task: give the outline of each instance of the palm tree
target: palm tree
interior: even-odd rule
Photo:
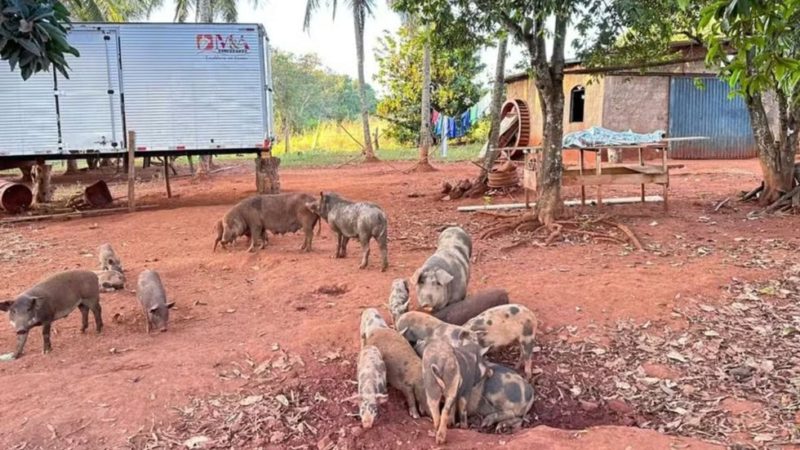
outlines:
[[[347,4],[353,13],[358,69],[358,84],[361,107],[362,124],[364,140],[363,153],[366,161],[377,161],[373,148],[369,126],[369,114],[366,96],[366,84],[364,72],[364,32],[366,17],[371,14],[375,4],[375,0],[347,0]],[[312,16],[321,6],[321,0],[307,0],[303,29],[307,31],[309,29]],[[332,8],[335,17],[338,4],[338,0],[328,0],[327,2]]]
[[[219,19],[223,22],[231,23],[238,21],[238,9],[236,0],[176,0],[176,5],[174,22],[185,22],[193,10],[196,22],[212,23]],[[254,0],[254,5],[258,2]]]
[[[70,12],[71,18],[76,21],[97,22],[123,22],[147,17],[154,9],[160,5],[161,0],[64,0],[64,4]]]

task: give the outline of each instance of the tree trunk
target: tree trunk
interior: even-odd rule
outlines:
[[[421,102],[420,144],[419,145],[419,159],[416,166],[417,171],[424,172],[436,170],[430,164],[429,159],[429,155],[431,144],[431,79],[431,50],[429,41],[427,39],[424,46],[423,67],[423,78]]]
[[[67,166],[66,169],[65,174],[74,174],[78,172],[78,164],[77,160],[73,159],[69,159],[65,161]]]
[[[363,152],[366,162],[373,162],[378,161],[373,149],[369,125],[369,113],[366,95],[366,84],[364,70],[364,37],[365,13],[362,8],[353,7],[354,13],[354,21],[358,69],[358,87],[360,103],[363,134]]]
[[[777,200],[785,193],[792,189],[794,176],[794,162],[797,143],[796,133],[780,133],[783,139],[775,140],[774,135],[770,129],[768,117],[765,111],[761,93],[756,93],[745,95],[745,102],[748,108],[752,127],[764,180],[764,188],[759,197],[759,205],[768,206]],[[789,126],[787,115],[782,111],[780,125],[782,129]],[[786,107],[785,102],[779,101],[779,107],[782,109]]]
[[[501,120],[501,110],[503,102],[505,83],[504,85],[505,64],[508,38],[504,35],[498,40],[498,51],[493,89],[490,115],[491,121],[491,125],[488,143],[487,152],[484,159],[482,172],[479,180],[485,184],[498,154],[491,149],[498,147],[500,134]]]
[[[267,153],[264,157],[255,159],[256,167],[256,182],[257,192],[260,194],[276,194],[280,193],[280,182],[278,170],[280,163],[280,158],[274,157]]]
[[[545,49],[545,35],[537,32],[533,41],[530,42],[532,59],[530,65],[534,68],[535,80],[540,100],[543,120],[542,160],[537,175],[538,197],[536,207],[536,217],[541,224],[550,227],[562,212],[561,185],[563,168],[562,153],[564,98],[563,86],[564,74],[566,30],[569,17],[565,15],[557,15],[555,21],[552,56],[548,64]],[[535,26],[537,30],[544,28],[543,19],[537,19]]]
[[[563,121],[563,111],[564,105],[563,80],[553,86],[552,91],[548,90],[540,95],[542,107],[543,126],[542,159],[537,176],[538,195],[536,206],[536,213],[539,223],[550,226],[561,213],[563,206],[561,198],[561,182],[563,169],[562,156]]]
[[[42,162],[38,162],[32,169],[33,183],[33,203],[36,205],[48,203],[52,201],[52,195],[54,190],[51,183],[51,165],[46,165]]]
[[[287,121],[285,121],[283,126],[285,151],[284,153],[288,155],[290,151],[290,147],[291,129]]]

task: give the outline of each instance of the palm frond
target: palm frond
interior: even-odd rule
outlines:
[[[320,8],[320,0],[307,0],[305,14],[304,13],[303,31],[309,31],[312,17],[315,12]]]
[[[213,0],[215,12],[221,15],[223,21],[229,23],[235,23],[238,19],[237,0]]]
[[[195,2],[191,0],[176,0],[174,22],[181,22],[181,23],[186,21],[193,6]]]

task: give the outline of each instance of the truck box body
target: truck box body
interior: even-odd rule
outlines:
[[[70,43],[80,51],[80,57],[68,56],[70,79],[53,72],[38,73],[25,82],[17,71],[11,72],[7,66],[0,67],[0,157],[31,155],[55,159],[64,154],[122,153],[126,151],[126,131],[136,130],[136,153],[257,152],[273,135],[270,60],[269,43],[263,27],[253,24],[189,24],[123,23],[119,24],[75,23],[68,36]]]

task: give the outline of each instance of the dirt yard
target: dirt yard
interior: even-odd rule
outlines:
[[[127,290],[101,295],[106,330],[80,335],[78,312],[53,324],[53,353],[43,356],[41,333],[34,329],[21,360],[0,363],[0,449],[216,448],[432,448],[431,421],[410,419],[397,392],[383,407],[373,430],[360,431],[356,405],[342,401],[353,394],[360,312],[364,307],[377,307],[390,319],[385,305],[392,279],[410,276],[433,250],[440,229],[458,223],[474,236],[474,263],[469,292],[495,287],[507,288],[513,301],[530,307],[541,320],[534,383],[537,400],[524,430],[514,435],[450,430],[449,448],[636,449],[701,449],[736,444],[743,448],[797,444],[800,377],[800,269],[797,217],[747,218],[756,207],[738,203],[735,196],[759,183],[756,161],[696,161],[673,173],[668,214],[659,204],[574,208],[567,211],[586,233],[569,233],[544,248],[544,234],[509,234],[481,241],[478,236],[501,219],[487,215],[458,213],[455,206],[484,203],[479,200],[439,201],[440,182],[475,176],[475,167],[468,163],[450,164],[431,174],[404,174],[407,163],[282,170],[282,187],[287,191],[332,191],[381,204],[390,216],[390,269],[381,274],[375,250],[367,270],[358,270],[358,245],[352,242],[347,260],[333,259],[335,240],[325,224],[312,253],[299,253],[302,235],[271,236],[266,250],[249,255],[243,240],[234,249],[212,252],[212,226],[233,203],[255,191],[250,164],[215,174],[211,180],[193,182],[187,176],[173,180],[174,198],[167,200],[159,179],[138,183],[139,204],[157,207],[135,213],[64,221],[33,222],[0,229],[0,298],[11,298],[44,276],[69,268],[95,269],[97,245],[109,241],[120,254],[128,277]],[[148,335],[133,290],[140,270],[157,269],[175,306],[169,332]],[[602,213],[634,230],[646,251],[593,237],[595,231],[624,239],[618,229],[593,229],[590,222]],[[0,354],[12,350],[16,340],[10,326],[0,331]],[[604,192],[604,196],[637,196],[638,187]],[[521,201],[521,195],[493,198],[493,203]],[[124,194],[119,180],[111,185],[115,197]],[[500,354],[501,361],[513,361],[514,354]],[[731,200],[714,212],[715,205],[729,196]]]

